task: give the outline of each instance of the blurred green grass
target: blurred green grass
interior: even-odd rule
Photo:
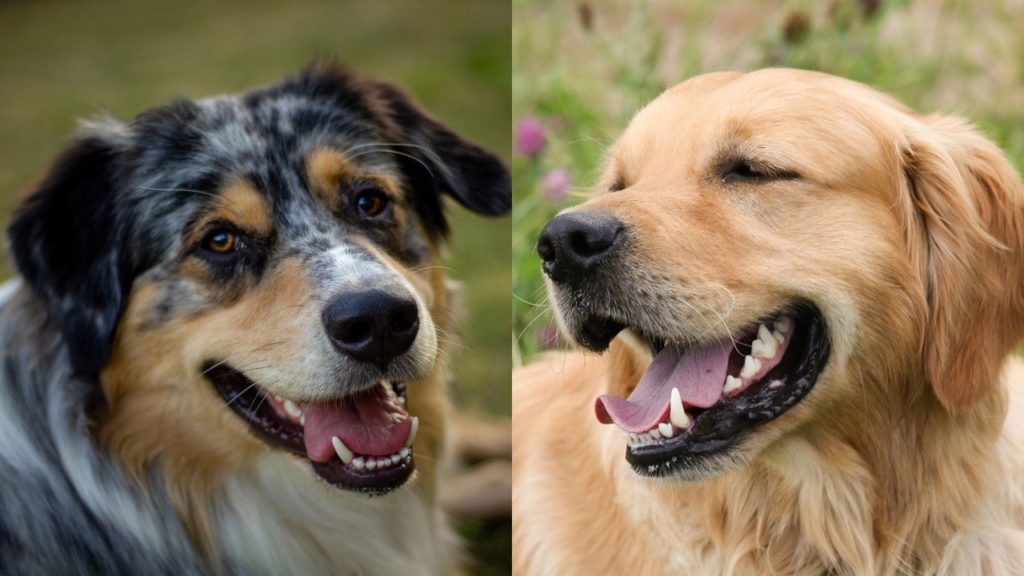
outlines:
[[[314,57],[333,55],[357,71],[391,80],[404,87],[430,112],[471,139],[507,159],[510,155],[510,9],[508,3],[461,0],[427,4],[412,0],[373,2],[230,0],[220,2],[136,0],[51,0],[44,2],[0,2],[0,208],[6,216],[26,188],[58,152],[80,119],[104,110],[124,118],[179,96],[198,98],[243,90],[295,72]],[[510,414],[510,342],[512,314],[509,304],[511,219],[484,219],[452,205],[453,240],[445,264],[464,285],[465,319],[461,333],[461,349],[453,354],[453,395],[459,407],[503,415]],[[480,574],[504,573],[509,552],[508,533],[474,525],[462,528],[487,554],[481,558]],[[2,274],[9,276],[13,270],[6,262]]]
[[[967,116],[1000,145],[1019,168],[1024,148],[1024,20],[1013,1],[873,0],[772,0],[758,3],[733,0],[703,0],[675,2],[611,0],[554,4],[541,0],[513,0],[513,118],[518,123],[529,117],[541,122],[548,142],[542,151],[532,156],[517,155],[513,161],[513,284],[515,319],[514,358],[521,363],[543,348],[566,345],[555,340],[552,316],[547,308],[535,243],[540,229],[558,210],[580,202],[596,177],[605,152],[636,110],[671,85],[703,72],[782,66],[820,70],[871,84],[918,109]],[[545,176],[558,169],[567,170],[572,182],[568,195],[544,183]]]

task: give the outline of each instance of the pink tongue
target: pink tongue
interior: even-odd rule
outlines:
[[[323,463],[337,457],[332,442],[332,437],[337,436],[351,450],[358,455],[385,456],[399,452],[409,436],[412,420],[394,395],[388,393],[382,384],[373,389],[340,402],[336,401],[318,404],[303,404],[302,408],[306,421],[304,428],[304,438],[307,454],[311,460]]]
[[[601,423],[607,424],[614,423],[626,432],[637,433],[646,432],[667,419],[672,388],[678,388],[684,407],[707,408],[715,404],[721,396],[730,354],[733,348],[732,340],[727,338],[721,341],[686,350],[676,345],[670,345],[658,354],[642,377],[640,382],[627,399],[611,395],[600,395],[595,404],[596,416]]]

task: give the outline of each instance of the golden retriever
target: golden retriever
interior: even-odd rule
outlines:
[[[995,145],[957,117],[921,115],[872,88],[818,72],[771,70],[701,75],[666,91],[637,114],[612,150],[593,198],[553,219],[538,240],[552,303],[565,333],[601,357],[578,352],[548,355],[514,375],[514,569],[516,574],[875,574],[1024,575],[1024,367],[1010,356],[1024,333],[1024,189],[1014,169]]]

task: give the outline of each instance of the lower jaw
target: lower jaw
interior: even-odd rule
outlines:
[[[384,495],[404,485],[411,477],[415,469],[415,464],[411,455],[395,465],[377,471],[366,473],[353,470],[339,460],[331,460],[325,463],[312,462],[312,468],[319,478],[336,487],[369,495]],[[304,453],[301,458],[305,459]]]

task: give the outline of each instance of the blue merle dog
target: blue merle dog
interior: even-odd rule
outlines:
[[[0,379],[0,572],[14,574],[442,574],[450,569],[434,490],[445,429],[443,346],[453,328],[452,297],[438,258],[448,231],[443,207],[446,195],[474,212],[495,217],[510,210],[510,180],[503,162],[426,115],[393,85],[352,75],[331,63],[316,63],[292,78],[239,95],[180,101],[144,112],[129,122],[106,119],[85,126],[14,214],[7,233],[19,277],[0,289],[0,338],[5,354]]]

